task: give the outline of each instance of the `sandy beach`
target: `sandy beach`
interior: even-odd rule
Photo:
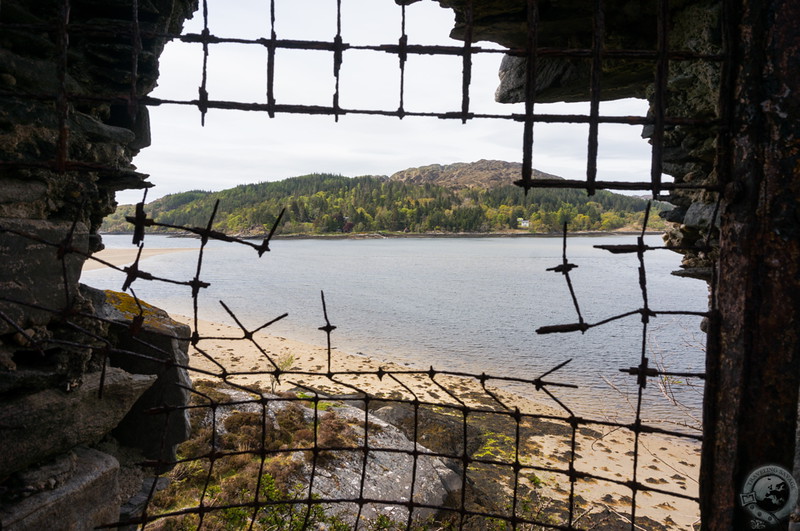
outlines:
[[[455,395],[469,406],[474,397],[487,397],[478,380],[438,375],[433,382],[427,374],[399,374],[378,378],[379,369],[401,372],[416,369],[375,361],[363,356],[349,354],[333,349],[329,368],[326,348],[260,332],[254,334],[252,340],[245,339],[241,329],[200,320],[197,327],[201,339],[195,348],[190,347],[191,377],[196,380],[213,380],[227,373],[228,382],[265,389],[287,390],[302,385],[331,394],[353,394],[356,387],[378,396],[411,398],[410,389],[422,400],[456,404]],[[649,487],[697,497],[700,454],[700,444],[690,440],[644,433],[640,436],[636,481]],[[593,476],[621,481],[633,481],[634,455],[634,434],[627,429],[590,425],[577,431],[575,469]],[[699,519],[699,510],[695,502],[656,492],[641,491],[637,495],[637,516],[647,516],[671,529],[690,529]],[[575,494],[586,500],[589,506],[621,513],[630,512],[631,490],[618,484],[589,477],[575,482]],[[525,456],[531,463],[563,470],[567,468],[571,439],[566,433],[539,433],[527,442],[536,449],[535,455]],[[546,395],[531,390],[537,401],[494,389],[487,385],[505,405],[525,413],[566,416],[553,402],[546,403]],[[553,496],[564,500],[571,486],[565,475],[543,473],[544,489]],[[270,374],[252,374],[259,371],[272,371],[276,367],[293,372],[276,383]],[[361,372],[370,374],[336,375],[339,385],[326,376],[329,372]],[[193,320],[187,317],[172,317],[193,327]]]
[[[95,257],[116,266],[120,267],[130,265],[136,258],[138,251],[135,247],[128,249],[105,249],[93,255]],[[142,250],[140,261],[157,255],[177,252],[196,251],[196,249],[156,248],[146,248]],[[107,267],[106,265],[95,260],[89,259],[84,264],[82,271],[89,271]]]

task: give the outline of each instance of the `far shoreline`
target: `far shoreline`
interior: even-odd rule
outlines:
[[[459,239],[476,238],[546,238],[563,237],[563,233],[500,232],[461,232],[457,233],[447,232],[407,233],[397,232],[380,231],[367,233],[290,234],[282,235],[273,235],[272,240],[351,240],[374,239],[430,239],[453,238]],[[578,231],[566,233],[570,237],[593,237],[635,235],[643,234],[641,230],[619,230],[615,231]],[[197,234],[186,231],[180,232],[150,232],[151,235],[161,235],[173,238],[201,238]],[[226,234],[230,237],[245,239],[263,239],[267,237],[266,233]],[[111,235],[134,235],[133,230],[124,232],[100,232],[100,236]],[[662,235],[665,231],[657,230],[644,231],[644,235]]]

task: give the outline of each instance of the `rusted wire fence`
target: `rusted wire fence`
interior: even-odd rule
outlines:
[[[225,305],[240,328],[240,335],[200,336],[196,323],[199,293],[210,284],[202,280],[204,245],[218,237],[232,245],[248,245],[259,256],[269,250],[270,237],[258,242],[224,236],[211,229],[213,217],[207,227],[182,227],[200,238],[196,277],[189,279],[169,279],[150,274],[137,260],[121,268],[92,255],[87,257],[119,272],[121,287],[132,294],[137,310],[125,328],[137,347],[120,348],[85,322],[117,323],[73,308],[75,294],[65,293],[66,306],[34,309],[50,312],[77,335],[69,341],[28,339],[34,349],[89,347],[103,358],[103,370],[125,358],[144,358],[163,367],[158,372],[185,370],[198,385],[184,388],[193,397],[188,404],[166,403],[149,411],[168,426],[171,416],[191,414],[194,429],[205,435],[180,451],[176,460],[153,460],[143,464],[156,470],[179,470],[170,489],[200,490],[192,505],[175,507],[161,500],[154,481],[143,513],[132,518],[128,524],[215,527],[227,522],[255,528],[309,528],[321,525],[370,528],[384,524],[407,529],[537,525],[558,530],[653,521],[636,515],[637,497],[657,495],[696,502],[696,496],[671,485],[650,485],[641,481],[640,437],[653,436],[698,441],[700,436],[646,425],[639,420],[642,392],[649,378],[672,376],[703,379],[703,374],[663,372],[649,366],[645,339],[650,319],[666,314],[695,312],[661,312],[649,306],[644,255],[653,250],[636,237],[636,243],[608,248],[612,252],[634,252],[640,261],[641,308],[594,323],[584,322],[568,273],[576,266],[568,261],[565,233],[563,262],[550,269],[565,276],[576,310],[578,323],[542,326],[537,333],[586,331],[618,319],[640,316],[643,339],[639,366],[620,369],[636,377],[640,389],[634,423],[618,423],[579,416],[551,390],[575,386],[557,375],[569,359],[534,379],[441,370],[385,369],[355,371],[339,369],[332,355],[334,325],[329,322],[323,295],[320,315],[328,346],[324,369],[309,371],[287,368],[277,354],[262,347],[256,334],[287,315],[281,315],[251,330]],[[150,281],[183,284],[195,303],[195,325],[191,333],[177,338],[191,345],[192,358],[183,364],[162,346],[136,338],[145,330],[172,340],[176,334],[155,331],[161,316],[153,316],[135,294],[135,284]],[[628,474],[604,474],[583,469],[578,452],[602,441],[609,430],[629,432],[634,438],[627,451],[633,456]],[[235,350],[242,343],[252,343],[263,355],[263,370],[238,372],[216,360],[205,345],[213,341]],[[457,497],[433,503],[419,494],[420,482],[430,482],[431,467],[449,471]],[[599,482],[609,485],[618,493],[630,492],[630,509],[577,496],[576,489]],[[394,500],[374,494],[388,472],[376,464],[380,455],[397,456],[394,481],[407,481],[404,494]],[[385,439],[388,427],[379,410],[388,406],[406,409],[404,439]],[[528,389],[525,395],[547,406],[542,411],[522,409],[496,388],[511,382]],[[257,468],[241,492],[219,492],[224,484],[215,467],[229,472]],[[555,434],[565,461],[556,465],[544,458],[536,440]],[[265,377],[290,384],[292,392],[278,392],[241,382],[241,375]],[[66,260],[75,250],[69,234],[61,241],[39,243],[52,247],[54,259]],[[139,215],[132,217],[141,253],[145,242],[144,227],[158,224],[147,218],[140,203]],[[433,440],[433,449],[426,447],[432,424],[454,431],[447,446]],[[469,494],[479,480],[490,482],[499,500],[480,500]],[[357,489],[334,489],[326,483],[332,476],[355,481]],[[293,484],[273,485],[282,467],[294,469]],[[372,391],[369,383],[390,380],[394,393]],[[500,434],[500,442],[488,444],[482,430]],[[207,358],[214,368],[199,369],[197,357]],[[4,228],[22,239],[32,236]],[[553,490],[539,486],[545,477]],[[285,425],[293,414],[294,428]],[[6,298],[5,303],[26,304]]]
[[[73,333],[68,340],[33,338],[4,313],[0,316],[40,352],[61,348],[88,348],[101,360],[102,371],[124,357],[144,358],[168,370],[187,371],[196,385],[183,385],[187,403],[165,403],[149,412],[167,425],[177,416],[189,417],[195,433],[173,459],[155,459],[144,464],[172,482],[153,481],[142,508],[123,523],[149,529],[218,528],[281,529],[493,529],[657,527],[653,520],[636,512],[644,497],[662,497],[666,515],[677,502],[697,503],[697,493],[685,490],[685,477],[663,485],[643,481],[643,438],[697,443],[702,437],[642,423],[642,393],[653,378],[674,377],[703,380],[702,373],[660,370],[653,367],[645,344],[652,319],[673,314],[704,316],[704,311],[662,311],[648,296],[646,255],[669,250],[644,244],[644,231],[629,244],[605,247],[611,253],[634,253],[639,263],[640,308],[593,323],[585,321],[572,280],[566,226],[562,261],[550,269],[564,276],[577,319],[571,323],[540,323],[537,333],[585,333],[619,319],[638,320],[629,333],[642,339],[636,366],[618,368],[637,380],[636,420],[625,424],[579,416],[552,392],[559,387],[575,387],[562,369],[568,360],[533,379],[452,371],[384,368],[359,371],[341,370],[332,354],[335,325],[329,322],[323,294],[319,320],[328,342],[323,370],[295,370],[261,345],[258,333],[285,316],[278,316],[251,330],[228,306],[224,308],[240,328],[236,336],[208,337],[200,334],[198,324],[199,295],[209,284],[203,280],[204,249],[211,239],[254,248],[253,259],[269,260],[270,242],[280,224],[280,217],[262,242],[232,237],[215,230],[213,213],[205,227],[172,226],[149,218],[143,202],[129,220],[141,256],[150,227],[178,229],[200,238],[196,274],[191,278],[162,278],[148,272],[139,257],[125,268],[108,263],[73,244],[74,227],[60,240],[48,240],[11,227],[0,227],[1,232],[52,248],[53,259],[63,262],[63,305],[46,307],[4,297],[4,303],[50,314]],[[527,1],[528,39],[525,48],[482,48],[473,42],[473,1],[465,2],[464,46],[431,46],[408,43],[404,19],[412,4],[397,7],[403,33],[397,43],[350,46],[341,30],[341,0],[337,0],[337,33],[330,42],[279,39],[276,33],[276,0],[271,0],[272,25],[267,36],[254,40],[215,36],[209,31],[208,6],[201,2],[204,30],[199,34],[152,33],[140,27],[138,2],[132,1],[130,23],[100,27],[69,22],[70,1],[64,0],[57,25],[7,24],[5,29],[45,31],[60,45],[57,93],[23,94],[5,88],[2,95],[17,100],[53,101],[59,132],[52,160],[2,161],[3,169],[43,168],[59,172],[121,171],[70,157],[68,117],[72,106],[100,102],[126,106],[133,117],[139,106],[179,105],[197,107],[203,120],[209,109],[307,115],[380,115],[388,119],[424,117],[459,121],[478,128],[481,120],[509,120],[521,123],[522,173],[517,184],[523,188],[556,187],[650,191],[657,199],[663,191],[694,190],[715,194],[714,184],[663,180],[664,130],[699,127],[715,132],[724,131],[724,120],[669,115],[667,94],[670,63],[686,61],[721,64],[723,54],[703,54],[669,47],[669,1],[653,3],[657,34],[654,49],[617,49],[604,46],[604,1],[593,1],[592,43],[582,48],[544,46],[537,42],[538,4]],[[131,86],[128,94],[71,95],[67,82],[69,39],[79,35],[130,37]],[[144,39],[178,40],[202,47],[204,60],[198,99],[167,100],[139,94],[136,74]],[[74,279],[66,262],[76,256],[119,271],[121,290],[130,293],[136,306],[126,332],[142,349],[121,348],[96,328],[120,324],[75,307]],[[220,43],[264,47],[268,52],[266,104],[213,100],[206,87],[208,54]],[[397,110],[343,108],[339,104],[339,71],[350,49],[397,56],[400,79]],[[471,66],[474,55],[501,53],[526,59],[525,113],[502,115],[474,114],[470,107]],[[406,110],[404,100],[405,63],[410,54],[457,56],[463,60],[461,107],[459,112],[418,112]],[[330,51],[336,88],[330,107],[277,102],[274,88],[276,50]],[[188,343],[191,357],[181,363],[162,347],[137,338],[143,330],[174,340],[174,333],[161,333],[134,289],[141,282],[166,282],[186,286],[194,308],[192,332],[176,339]],[[535,125],[547,123],[588,123],[586,179],[580,180],[533,180]],[[652,157],[650,175],[638,182],[597,181],[598,126],[602,124],[642,125],[651,129]],[[537,59],[560,58],[591,63],[588,115],[557,115],[536,113]],[[651,115],[641,117],[600,115],[602,64],[608,60],[645,62],[654,69]],[[609,432],[630,435],[625,471],[586,469],[579,454],[602,443]],[[234,348],[247,343],[263,354],[263,368],[239,373],[216,360],[207,347],[212,339]],[[524,387],[543,409],[522,408],[498,388],[509,381]],[[582,493],[600,483],[619,494],[612,501],[587,500]],[[237,376],[264,376],[292,392],[246,385]],[[563,459],[557,462],[543,458],[542,438],[552,438]],[[374,393],[369,381],[391,382],[392,394]],[[402,486],[387,498],[377,487],[389,480]],[[249,474],[234,485],[225,479],[247,469]],[[486,432],[500,433],[500,442],[487,443]],[[394,408],[393,422],[386,421],[386,408]],[[200,369],[195,361],[203,359],[209,368]]]

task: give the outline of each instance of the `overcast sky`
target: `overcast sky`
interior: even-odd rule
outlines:
[[[277,115],[271,120],[266,113],[210,109],[203,128],[196,106],[164,105],[150,108],[153,144],[138,155],[133,163],[157,186],[148,192],[148,201],[172,193],[196,189],[218,190],[244,183],[271,181],[316,172],[336,173],[349,176],[390,174],[410,167],[491,159],[521,162],[523,124],[506,120],[477,119],[467,122],[414,117],[396,118],[347,115],[335,122],[332,116]],[[397,55],[371,51],[346,50],[340,75],[340,107],[395,111],[399,104],[400,75]],[[255,44],[211,44],[209,53],[207,87],[210,99],[266,103],[267,49]],[[331,105],[335,87],[332,52],[318,51],[277,50],[274,86],[277,104]],[[405,109],[409,111],[461,111],[461,57],[410,55],[406,64]],[[641,126],[601,124],[597,179],[648,180],[651,146],[640,137]],[[568,178],[585,178],[588,125],[536,124],[533,167]],[[342,39],[349,44],[396,44],[401,34],[401,9],[391,0],[342,0]],[[275,0],[277,38],[332,41],[336,33],[336,0]],[[196,100],[201,79],[203,54],[201,44],[169,43],[161,59],[161,76],[154,97],[178,100]],[[213,35],[248,39],[269,37],[269,2],[265,0],[208,0],[209,28]],[[424,0],[406,8],[406,30],[411,44],[462,44],[448,37],[455,15],[431,0]],[[493,98],[501,54],[477,54],[473,59],[471,110],[478,113],[508,114],[525,112],[521,104],[496,104]],[[640,99],[601,103],[600,114],[645,115],[648,105]],[[536,105],[536,112],[588,114],[588,104]],[[128,191],[116,194],[120,205],[141,200],[141,191]],[[198,12],[185,26],[184,32],[201,33],[203,16]]]

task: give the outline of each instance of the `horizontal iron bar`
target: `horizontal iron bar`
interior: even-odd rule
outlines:
[[[692,377],[701,379],[705,379],[705,373],[685,372],[679,372],[663,371],[653,368],[648,368],[644,371],[644,375],[648,377],[669,376]],[[627,368],[620,368],[618,372],[626,373],[632,375],[639,375],[641,371],[639,367],[631,367]]]

